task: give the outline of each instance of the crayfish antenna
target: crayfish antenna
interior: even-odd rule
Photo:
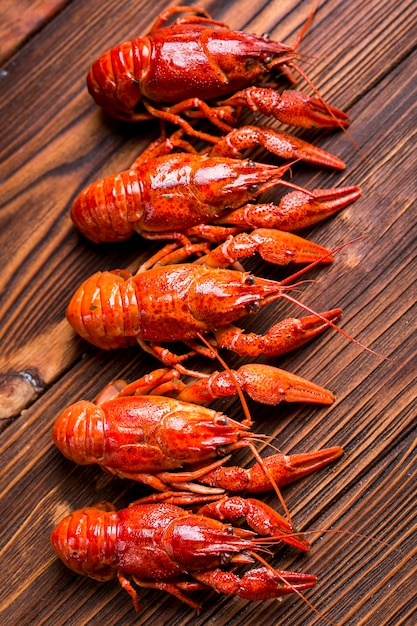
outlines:
[[[360,146],[346,127],[338,120],[331,107],[326,101],[323,97],[318,89],[311,80],[308,76],[298,65],[294,63],[288,64],[304,79],[313,91],[327,111],[330,117],[334,120],[337,125],[345,134],[354,147],[361,156],[364,161],[366,156],[363,152]]]
[[[243,423],[249,427],[252,425],[253,421],[245,398],[242,391],[241,387],[236,378],[233,371],[229,367],[225,360],[221,357],[216,349],[199,333],[197,333],[197,337],[212,351],[213,351],[217,359],[224,368],[228,373],[232,380],[238,394],[245,415],[245,419]]]
[[[288,66],[294,69],[307,83],[313,91],[327,111],[327,112],[336,123],[339,128],[346,134],[352,144],[361,156],[363,160],[365,160],[365,156],[361,148],[351,134],[336,117],[331,108],[327,103],[316,86],[314,84],[305,72],[295,63],[289,61]],[[301,29],[293,46],[293,50],[296,52],[299,47],[304,36],[310,26],[317,11],[320,0],[316,0],[310,13],[305,23]]]
[[[283,292],[281,296],[306,311],[322,320],[327,322],[328,326],[332,328],[351,342],[373,355],[386,361],[391,362],[397,365],[407,366],[407,364],[381,354],[358,341],[334,323],[312,309],[298,300],[292,297],[287,293]],[[283,286],[297,278],[322,262],[326,257],[321,257],[290,276],[282,281],[281,284]],[[332,256],[342,249],[364,238],[364,236],[360,236],[331,250]],[[290,289],[296,286],[294,283],[293,285],[287,288]]]
[[[226,362],[201,334],[198,334],[199,339],[206,345],[210,347],[215,353],[218,360],[228,373],[231,378],[239,396],[246,419],[242,422],[249,427],[253,422],[247,403],[240,385],[235,376],[233,371],[229,367]],[[283,508],[289,523],[293,527],[292,519],[284,498],[272,474],[265,465],[262,458],[254,446],[249,443],[246,447],[249,447],[252,453],[262,468],[269,480]]]
[[[301,29],[293,46],[294,51],[297,51],[298,47],[299,47],[304,36],[310,26],[311,23],[316,13],[318,8],[319,0],[315,0],[313,7],[306,21]]]
[[[274,490],[278,497],[280,501],[286,515],[288,519],[289,524],[293,527],[292,519],[285,501],[279,488],[273,476],[264,463],[262,458],[257,450],[254,445],[248,442],[247,447],[251,450],[254,457],[257,461],[272,485]]]

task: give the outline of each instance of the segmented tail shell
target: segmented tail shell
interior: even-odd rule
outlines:
[[[142,95],[140,87],[140,78],[141,70],[138,49],[141,43],[141,37],[136,40],[122,43],[101,55],[92,65],[87,76],[87,86],[90,94],[98,105],[102,107],[109,113],[117,118],[128,119],[134,109],[142,99]]]
[[[56,445],[64,456],[78,464],[85,465],[99,462],[103,456],[105,443],[104,438],[104,413],[100,407],[88,401],[80,401],[66,408],[61,414],[56,421],[52,433],[53,439]]]
[[[63,519],[52,532],[50,538],[52,546],[65,565],[78,574],[87,575],[95,579],[103,581],[111,580],[116,574],[116,569],[111,565],[116,537],[118,522],[118,512],[106,512],[97,508],[85,508],[74,512]]]
[[[134,337],[140,327],[138,306],[134,284],[128,279],[132,275],[126,271],[97,272],[82,283],[75,293],[67,308],[67,319],[76,332],[82,337],[94,345],[102,349],[115,349],[136,344]]]
[[[141,214],[141,190],[140,183],[136,170],[130,169],[115,175],[106,177],[88,186],[78,195],[71,208],[71,219],[78,230],[94,243],[122,241],[127,239],[135,233],[133,222],[139,221]]]

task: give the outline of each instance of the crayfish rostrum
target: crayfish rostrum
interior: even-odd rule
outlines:
[[[194,591],[213,589],[218,592],[251,600],[265,600],[308,589],[314,586],[317,580],[314,575],[276,570],[262,559],[258,552],[264,552],[263,545],[281,542],[284,519],[271,508],[258,500],[235,497],[197,496],[193,494],[158,494],[157,498],[142,499],[117,512],[108,502],[76,511],[64,518],[51,533],[52,546],[65,564],[74,571],[101,581],[108,581],[117,576],[122,587],[131,595],[136,610],[140,609],[136,591],[129,578],[139,586],[163,590],[170,593],[197,610],[202,607],[187,594]],[[253,568],[240,576],[236,573],[237,567],[250,565],[259,560],[263,567]],[[215,501],[206,503],[194,513],[185,509],[184,505],[205,502],[210,499]],[[251,530],[233,526],[231,522],[239,520],[244,517]],[[308,543],[302,538],[301,549],[308,550]]]
[[[276,89],[259,85],[267,77],[272,77],[280,70],[289,78],[293,69],[311,83],[295,61],[300,37],[294,47],[277,42],[266,37],[230,30],[224,23],[214,20],[203,8],[178,6],[169,8],[160,15],[146,36],[133,39],[111,49],[94,62],[87,76],[88,89],[94,100],[110,114],[122,120],[139,121],[155,117],[179,125],[189,133],[212,141],[212,136],[197,130],[186,119],[204,116],[224,132],[228,132],[236,123],[240,108],[245,107],[276,119],[286,124],[308,128],[319,127],[346,127],[350,121],[345,113],[325,103],[320,96],[311,98],[303,93],[290,90],[279,93]],[[190,13],[195,15],[183,16],[166,27],[166,23],[174,13]]]

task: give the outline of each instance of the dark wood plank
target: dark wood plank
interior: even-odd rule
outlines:
[[[0,63],[4,63],[8,59],[32,36],[53,18],[56,13],[68,3],[68,0],[20,0],[18,10],[15,3],[8,0],[3,0],[2,6],[0,26]]]
[[[123,245],[93,246],[77,235],[67,216],[72,200],[86,183],[127,167],[157,133],[157,124],[129,126],[103,117],[85,90],[85,75],[92,60],[108,46],[146,30],[165,4],[72,1],[32,40],[27,42],[3,69],[0,111],[0,153],[2,192],[0,219],[0,345],[0,406],[3,428],[0,436],[2,513],[0,610],[2,624],[143,624],[186,625],[288,624],[292,626],[327,623],[362,625],[414,624],[417,607],[413,583],[416,569],[415,524],[415,367],[416,293],[413,266],[416,250],[414,147],[416,109],[415,14],[412,1],[327,2],[321,6],[301,45],[301,62],[328,101],[347,110],[353,122],[349,130],[361,153],[342,132],[321,135],[297,131],[346,160],[347,170],[339,174],[295,166],[294,181],[309,187],[357,184],[364,190],[362,199],[335,217],[305,233],[314,241],[332,248],[363,235],[338,253],[333,266],[311,272],[315,282],[301,286],[299,298],[317,310],[343,306],[342,328],[362,344],[408,367],[384,360],[332,331],[298,353],[268,361],[331,388],[337,402],[330,408],[300,407],[267,408],[250,403],[258,431],[273,436],[273,443],[287,453],[343,444],[346,455],[334,466],[283,490],[297,527],[306,531],[341,530],[311,536],[313,546],[308,556],[283,548],[272,561],[276,567],[316,573],[320,583],[306,595],[322,616],[299,598],[259,603],[209,594],[196,594],[205,603],[201,615],[161,592],[140,590],[142,611],[137,616],[126,593],[114,582],[103,584],[73,574],[58,561],[49,545],[49,531],[69,511],[104,498],[122,506],[148,492],[141,486],[114,479],[94,468],[78,467],[62,458],[51,442],[50,428],[61,409],[80,398],[91,398],[116,375],[134,379],[158,364],[134,348],[106,355],[74,337],[64,320],[65,307],[77,284],[97,269],[134,266],[159,247],[136,239]],[[287,42],[294,41],[311,8],[310,2],[240,2],[200,3],[233,27],[273,36]],[[246,328],[265,330],[279,317],[299,312],[281,302],[251,319]],[[260,275],[279,279],[284,272],[254,259],[245,264]],[[237,418],[242,414],[238,400],[216,402],[220,409]],[[269,494],[262,499],[277,507],[276,498]],[[251,456],[242,453],[236,458],[247,464]],[[241,361],[227,354],[230,366]]]

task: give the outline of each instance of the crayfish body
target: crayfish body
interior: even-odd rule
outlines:
[[[316,127],[344,127],[348,125],[347,115],[316,97],[310,98],[300,92],[286,91],[281,94],[275,89],[258,86],[263,78],[280,70],[289,77],[291,68],[304,75],[295,63],[296,49],[268,38],[231,30],[223,23],[215,21],[203,10],[193,7],[172,7],[159,16],[147,36],[133,39],[111,49],[94,62],[87,76],[88,89],[94,100],[110,114],[122,120],[137,121],[157,117],[180,125],[190,133],[205,139],[207,135],[197,131],[187,122],[186,117],[205,117],[225,132],[236,124],[237,112],[242,106],[275,118],[287,124],[309,128]],[[173,14],[183,12],[197,14],[177,19],[171,26],[163,26]]]
[[[283,320],[272,327],[266,335],[244,334],[233,322],[284,296],[285,288],[278,282],[257,277],[245,272],[208,266],[200,261],[204,261],[204,257],[197,262],[155,266],[133,275],[126,271],[98,272],[86,280],[76,291],[67,308],[67,318],[76,332],[92,344],[103,349],[126,347],[138,342],[143,349],[152,354],[169,367],[177,366],[180,361],[197,351],[214,359],[216,355],[197,343],[196,339],[213,331],[218,347],[229,349],[241,355],[256,356],[261,354],[276,356],[297,348],[328,328],[341,317],[341,309],[335,309],[321,314]],[[188,355],[177,356],[161,346],[161,342],[173,342],[181,341],[193,349]]]
[[[129,384],[119,380],[106,386],[94,403],[82,400],[66,408],[57,419],[53,429],[53,438],[56,445],[67,458],[82,465],[96,463],[109,473],[147,484],[158,490],[178,489],[206,493],[217,493],[221,491],[257,493],[272,490],[271,477],[278,487],[288,484],[336,460],[344,452],[340,447],[330,448],[311,453],[290,455],[276,454],[263,459],[249,469],[223,466],[232,451],[244,447],[251,449],[259,459],[252,441],[258,437],[250,430],[252,422],[247,419],[240,423],[223,414],[200,405],[218,397],[237,394],[236,384],[253,399],[271,405],[286,401],[312,402],[320,404],[331,404],[334,398],[332,393],[300,377],[267,365],[247,364],[232,372],[216,372],[186,385],[181,381],[179,371],[164,369],[156,370]]]
[[[252,499],[217,497],[214,502],[205,505],[195,514],[167,501],[146,503],[142,500],[116,512],[108,503],[75,511],[60,522],[51,533],[51,544],[63,562],[75,572],[103,581],[109,581],[117,575],[122,586],[132,597],[136,610],[140,609],[136,591],[127,577],[131,576],[137,585],[165,590],[197,610],[201,608],[186,592],[213,589],[218,592],[253,600],[276,598],[292,592],[308,589],[316,584],[316,576],[282,571],[269,567],[253,568],[240,577],[236,572],[237,565],[253,564],[267,535],[270,544],[281,540],[281,527],[284,521],[274,510],[259,501]],[[203,496],[177,495],[173,501],[183,504],[205,501]],[[234,527],[222,520],[237,520],[244,516],[252,530]]]
[[[248,204],[265,191],[278,185],[296,186],[283,180],[283,175],[289,166],[280,167],[220,156],[189,154],[182,152],[147,158],[145,153],[129,169],[91,184],[81,191],[71,207],[71,217],[76,227],[93,242],[122,241],[137,232],[147,238],[183,239],[189,237],[219,241],[242,230],[266,227],[286,231],[304,228],[326,218],[360,197],[360,189],[356,186],[306,191],[299,188],[283,197],[279,204]],[[306,153],[322,156],[323,151],[311,147]],[[263,136],[276,137],[275,131],[263,129]],[[337,163],[336,157],[332,157],[331,163]],[[261,129],[256,128],[257,138]]]

